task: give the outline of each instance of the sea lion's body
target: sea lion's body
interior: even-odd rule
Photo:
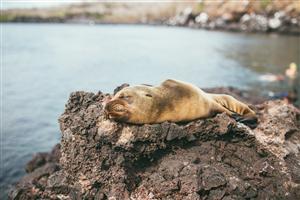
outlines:
[[[180,81],[170,79],[165,81],[160,85],[155,87],[147,85],[141,85],[130,87],[126,87],[115,94],[111,101],[107,103],[105,109],[109,116],[117,121],[119,121],[136,124],[155,123],[160,123],[165,121],[176,122],[185,122],[201,118],[211,117],[218,113],[226,112],[230,116],[237,114],[243,117],[255,117],[255,112],[252,110],[245,104],[228,95],[210,94],[191,84]]]

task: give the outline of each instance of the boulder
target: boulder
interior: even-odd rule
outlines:
[[[33,167],[28,167],[28,174],[18,183],[10,193],[10,199],[127,199],[134,200],[143,199],[300,199],[300,167],[299,163],[300,135],[299,110],[293,106],[280,101],[268,101],[254,106],[259,118],[257,127],[253,129],[232,119],[224,113],[219,114],[212,118],[196,120],[188,123],[174,123],[166,122],[159,124],[132,125],[123,123],[117,123],[106,118],[103,109],[103,102],[110,94],[81,92],[74,92],[70,96],[64,111],[59,120],[62,136],[60,144],[60,154],[56,154],[51,159],[41,154],[30,162]]]

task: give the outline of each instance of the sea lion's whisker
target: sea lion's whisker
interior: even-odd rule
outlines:
[[[112,110],[115,111],[120,112],[125,111],[124,106],[119,104],[116,104],[112,106]]]

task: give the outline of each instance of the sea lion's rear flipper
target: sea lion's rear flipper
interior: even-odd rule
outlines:
[[[221,94],[211,94],[211,96],[217,103],[231,112],[229,115],[235,118],[239,121],[255,121],[257,120],[256,113],[247,105],[239,101],[233,97],[229,95]]]

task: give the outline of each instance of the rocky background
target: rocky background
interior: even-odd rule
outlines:
[[[212,0],[197,0],[199,1],[159,3],[85,3],[51,8],[37,9],[11,9],[2,11],[0,21],[3,22],[45,22],[68,23],[82,23],[95,24],[99,23],[118,24],[148,24],[178,26],[186,26],[194,28],[202,28],[212,30],[216,29],[221,30],[250,32],[275,32],[300,35],[300,1],[294,0]]]
[[[211,118],[178,124],[166,122],[159,124],[131,125],[119,123],[106,119],[103,110],[103,101],[108,94],[99,93],[75,92],[71,94],[64,112],[59,119],[62,136],[61,141],[50,153],[39,153],[29,162],[26,168],[27,174],[11,191],[9,195],[10,199],[127,199],[135,200],[160,199],[188,199],[192,200],[205,199],[300,199],[300,121],[300,113],[297,108],[280,100],[270,101],[251,97],[247,93],[230,88],[217,88],[208,90],[217,93],[223,92],[233,95],[249,103],[253,103],[259,118],[257,126],[252,129],[244,124],[237,122],[223,113]]]

